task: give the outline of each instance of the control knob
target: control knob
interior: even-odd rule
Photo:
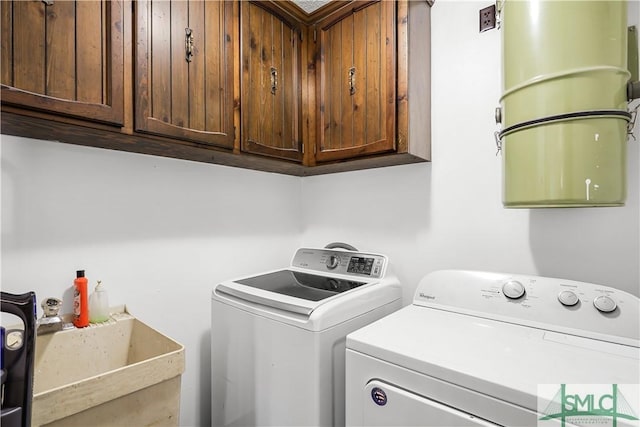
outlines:
[[[558,299],[561,304],[565,306],[573,306],[577,304],[579,300],[578,296],[572,291],[568,290],[562,290],[558,295]]]
[[[339,264],[339,257],[335,255],[330,255],[326,262],[326,265],[328,269],[335,269]]]
[[[505,296],[511,299],[517,299],[522,297],[525,293],[525,289],[523,285],[519,282],[515,280],[510,280],[505,282],[502,287],[502,291]]]
[[[593,303],[596,309],[603,313],[607,313],[612,312],[616,309],[617,305],[615,301],[607,295],[602,295],[594,299]]]

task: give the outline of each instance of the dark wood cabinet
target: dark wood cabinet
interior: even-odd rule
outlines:
[[[242,148],[244,152],[291,160],[300,161],[302,157],[301,122],[300,50],[301,32],[292,21],[268,7],[269,3],[259,3],[246,1],[241,3],[241,30],[242,38],[241,55],[242,83],[241,88]]]
[[[317,162],[323,162],[365,156],[393,151],[395,146],[396,80],[395,51],[396,42],[394,21],[396,1],[358,1],[330,16],[317,24],[316,86],[318,126],[315,158]]]
[[[238,85],[237,74],[234,69],[234,45],[237,41],[236,32],[238,3],[233,1],[196,1],[192,0],[154,1],[136,1],[135,54],[135,130],[168,137],[231,149],[234,145],[234,92]]]
[[[430,161],[430,1],[336,0],[309,14],[290,1],[153,0],[33,1],[0,1],[2,133],[303,176]]]
[[[123,6],[121,1],[0,1],[0,21],[2,45],[0,56],[1,65],[2,103],[42,112],[50,112],[58,115],[117,125],[123,125]]]

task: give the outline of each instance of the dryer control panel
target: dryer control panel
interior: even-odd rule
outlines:
[[[562,279],[524,275],[458,270],[440,270],[425,276],[419,284],[414,297],[414,305],[440,309],[565,333],[638,347],[640,342],[640,299],[632,294],[607,286]]]
[[[360,277],[379,278],[383,278],[386,271],[387,261],[387,257],[383,255],[350,251],[327,249],[301,248],[296,252],[290,265],[294,267],[326,273],[330,273]]]

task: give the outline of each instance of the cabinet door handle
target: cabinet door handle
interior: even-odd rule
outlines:
[[[355,67],[351,67],[348,72],[348,79],[349,91],[350,95],[354,95],[356,91],[355,79],[356,69]]]
[[[185,28],[185,58],[187,62],[191,62],[193,56],[194,42],[194,37],[192,29],[188,28]]]
[[[42,1],[46,6],[50,6],[54,4],[54,0],[42,0]]]
[[[278,82],[277,77],[277,70],[275,67],[271,67],[270,70],[271,91],[271,92],[274,96],[276,94]]]

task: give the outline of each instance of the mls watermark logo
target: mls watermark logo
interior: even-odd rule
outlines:
[[[538,386],[538,426],[587,426],[594,427],[609,426],[613,427],[640,426],[640,422],[638,417],[640,402],[640,384],[544,384]]]

